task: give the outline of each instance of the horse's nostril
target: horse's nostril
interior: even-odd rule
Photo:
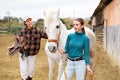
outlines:
[[[57,48],[54,46],[53,49],[54,50]]]

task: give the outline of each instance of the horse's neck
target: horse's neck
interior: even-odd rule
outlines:
[[[66,40],[68,35],[67,31],[69,30],[67,30],[65,25],[61,22],[60,23],[61,28],[60,26],[61,30],[61,32],[59,42],[59,47],[64,49],[66,42]]]
[[[75,32],[74,31],[74,29],[68,30],[67,29],[65,25],[61,22],[60,21],[61,28],[60,26],[61,30],[61,31],[59,43],[59,47],[64,48],[65,48],[65,46],[68,34]]]

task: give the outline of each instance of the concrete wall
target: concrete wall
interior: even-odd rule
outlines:
[[[104,30],[104,46],[107,51],[107,52],[112,60],[113,60],[116,65],[120,68],[120,14],[119,16],[120,12],[120,0],[114,0],[106,7],[105,8],[103,12],[105,21],[104,25],[105,23],[104,27],[105,25]]]

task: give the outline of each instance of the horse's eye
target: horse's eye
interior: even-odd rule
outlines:
[[[45,31],[47,27],[44,27]]]
[[[56,27],[57,28],[59,28],[58,24]]]

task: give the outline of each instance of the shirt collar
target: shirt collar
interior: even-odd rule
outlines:
[[[28,30],[33,30],[33,27],[29,29],[29,28],[26,27],[25,29]]]
[[[75,32],[75,34],[80,35],[84,34],[82,33],[84,32]]]

